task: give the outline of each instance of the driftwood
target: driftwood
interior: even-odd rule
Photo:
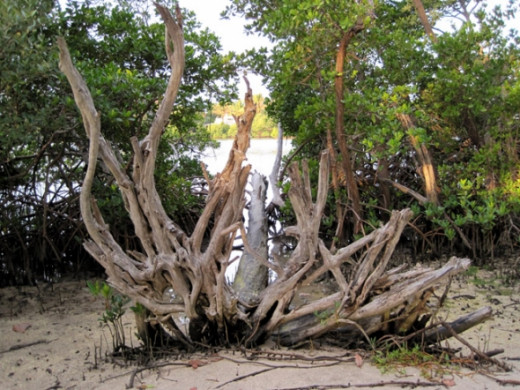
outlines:
[[[447,339],[453,336],[453,332],[459,334],[482,322],[487,319],[491,318],[492,314],[492,309],[488,306],[486,306],[459,318],[456,320],[448,324],[449,328],[446,326],[441,324],[434,328],[426,331],[424,337],[424,341],[427,345]]]
[[[268,283],[268,267],[263,263],[263,259],[267,259],[268,255],[268,251],[267,238],[268,234],[267,217],[265,207],[267,184],[262,175],[257,172],[253,172],[251,180],[252,189],[248,216],[249,226],[247,233],[246,247],[239,264],[238,269],[233,282],[233,287],[237,295],[238,300],[246,307],[253,307],[258,303],[261,292],[264,290]]]
[[[244,164],[250,140],[250,130],[256,110],[248,80],[244,114],[236,118],[238,129],[226,166],[215,178],[208,178],[209,190],[203,210],[193,232],[186,232],[166,215],[155,187],[154,168],[160,137],[168,121],[181,80],[184,66],[184,43],[180,11],[174,17],[162,6],[156,5],[166,25],[166,51],[172,70],[167,89],[148,134],[142,140],[130,139],[134,153],[131,175],[127,174],[110,145],[101,134],[100,117],[87,86],[73,65],[65,41],[59,38],[60,67],[69,81],[90,142],[88,166],[80,198],[82,216],[91,239],[84,246],[105,269],[111,285],[145,307],[151,314],[148,321],[160,324],[177,340],[186,346],[195,343],[218,344],[239,343],[249,345],[261,342],[272,335],[287,345],[337,330],[347,333],[354,329],[365,337],[378,332],[408,332],[422,324],[435,300],[432,290],[469,266],[470,260],[453,258],[439,269],[423,269],[403,272],[402,268],[387,270],[390,259],[403,230],[412,216],[411,210],[393,211],[387,223],[347,246],[336,250],[330,250],[318,236],[329,190],[330,157],[327,151],[321,154],[315,200],[307,163],[292,163],[288,169],[291,186],[288,194],[296,219],[296,225],[285,228],[285,234],[292,237],[297,244],[284,262],[269,257],[264,250],[265,245],[261,238],[266,231],[261,211],[253,211],[249,237],[242,220],[245,204],[245,190],[251,167]],[[114,240],[90,191],[98,158],[102,160],[116,180],[142,249],[127,252]],[[233,260],[231,256],[235,239],[240,234],[244,243],[245,251],[236,283],[228,283],[226,272]],[[325,295],[301,304],[295,304],[295,294],[302,289],[318,286],[329,274],[333,288]],[[174,318],[181,314],[189,320],[188,332],[178,326]],[[262,206],[262,195],[258,194],[259,201],[253,207]],[[176,299],[169,299],[173,290]]]
[[[281,196],[281,189],[279,188],[278,181],[282,179],[278,176],[280,171],[283,151],[283,129],[280,123],[278,125],[277,151],[274,163],[272,169],[271,173],[269,176],[269,181],[271,185],[272,193],[272,198],[271,203],[279,207],[283,206],[284,202]]]
[[[2,354],[26,348],[31,347],[35,345],[42,344],[47,344],[52,342],[52,340],[45,340],[41,339],[36,341],[27,343],[19,344],[14,345],[9,348],[5,350],[0,351],[0,354]]]

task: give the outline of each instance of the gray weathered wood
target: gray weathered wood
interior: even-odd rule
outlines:
[[[458,334],[459,334],[492,317],[492,307],[486,306],[460,317],[456,320],[449,323],[450,327]],[[442,325],[436,327],[425,331],[423,343],[430,344],[444,340],[452,337],[451,331]]]
[[[268,254],[267,238],[268,234],[267,217],[265,210],[265,206],[267,185],[265,178],[259,172],[253,172],[251,179],[251,184],[252,188],[250,198],[250,205],[248,215],[248,228],[246,238],[248,242],[248,248],[256,253],[250,253],[248,249],[246,248],[240,260],[236,275],[233,283],[233,287],[238,297],[240,303],[248,307],[252,307],[258,304],[261,292],[267,287],[268,277],[268,267],[257,259],[260,257],[267,260]]]
[[[127,173],[101,132],[100,118],[86,84],[74,66],[64,40],[59,38],[60,67],[71,85],[90,144],[88,165],[80,200],[82,215],[90,237],[84,248],[105,268],[110,284],[149,310],[153,321],[162,325],[180,342],[226,343],[230,341],[251,344],[275,334],[291,344],[339,329],[359,329],[363,335],[388,331],[390,322],[400,331],[408,331],[425,309],[434,288],[469,266],[469,259],[453,259],[437,270],[427,269],[413,272],[387,271],[388,264],[403,230],[412,216],[411,210],[393,211],[385,224],[344,248],[328,249],[319,236],[329,191],[330,151],[323,152],[320,158],[318,183],[313,184],[307,162],[291,164],[288,169],[291,185],[288,195],[295,215],[295,224],[284,230],[296,243],[294,250],[283,264],[268,260],[264,206],[265,182],[261,177],[253,188],[249,229],[247,234],[242,220],[245,203],[245,190],[251,167],[243,164],[250,144],[251,126],[257,110],[248,81],[243,115],[236,117],[237,133],[225,169],[208,181],[209,191],[204,208],[191,236],[169,218],[159,198],[154,181],[154,171],[159,139],[171,113],[180,84],[184,67],[184,41],[180,11],[173,17],[165,7],[155,4],[166,25],[166,54],[173,70],[167,88],[148,134],[141,140],[131,139],[134,157],[131,175]],[[127,252],[115,241],[90,191],[98,158],[107,166],[117,182],[142,249]],[[296,292],[317,283],[325,274],[330,275],[333,291],[298,305],[291,304]],[[234,286],[227,283],[226,272],[232,261],[233,243],[239,231],[242,235],[246,251]],[[185,335],[174,325],[173,316],[182,312],[190,321],[189,334]],[[163,299],[165,289],[173,289],[179,300],[174,302]],[[277,275],[271,282],[267,280],[268,268]]]

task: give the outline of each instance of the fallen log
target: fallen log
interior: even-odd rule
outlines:
[[[454,257],[442,267],[438,269],[425,268],[393,275],[391,279],[385,274],[375,285],[385,285],[385,291],[377,295],[377,290],[373,291],[373,295],[364,302],[355,301],[341,306],[333,302],[339,302],[343,298],[341,293],[332,294],[302,306],[296,311],[306,311],[305,315],[284,323],[274,335],[277,341],[284,345],[290,345],[303,341],[311,331],[315,335],[325,330],[332,331],[345,342],[354,342],[377,333],[384,333],[407,334],[418,328],[422,330],[431,313],[439,309],[440,302],[431,299],[433,288],[447,282],[451,276],[469,267],[469,260]],[[477,312],[475,316],[467,316],[454,322],[456,328],[462,332],[489,317],[491,309],[485,308]],[[319,306],[319,302],[332,302],[328,310],[309,310],[308,307]],[[432,338],[441,330],[435,330],[427,335]],[[287,313],[286,318],[291,318],[291,313]],[[388,285],[390,280],[393,285]]]
[[[453,336],[453,331],[459,334],[492,317],[492,307],[486,306],[466,315],[459,317],[457,320],[447,323],[451,329],[441,324],[435,327],[425,331],[424,338],[424,343],[429,344],[440,342]]]

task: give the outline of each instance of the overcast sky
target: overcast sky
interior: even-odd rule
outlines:
[[[246,24],[245,20],[236,17],[228,19],[221,19],[220,15],[230,1],[226,0],[179,0],[180,7],[192,10],[197,14],[197,18],[203,27],[207,27],[216,33],[220,37],[225,51],[232,51],[240,52],[248,49],[255,44],[269,44],[267,39],[256,36],[246,36],[244,26]]]
[[[220,39],[224,52],[233,51],[239,53],[255,47],[265,46],[269,46],[269,42],[266,38],[253,35],[246,35],[244,27],[246,23],[244,19],[239,18],[221,19],[220,15],[230,0],[180,0],[179,4],[182,8],[186,8],[192,10],[196,13],[198,21],[202,24],[202,27],[206,27],[215,33]],[[254,94],[261,93],[264,97],[268,95],[267,89],[262,85],[261,78],[252,74],[248,73],[248,77]],[[240,95],[241,100],[245,91],[245,86],[242,80],[239,85]]]

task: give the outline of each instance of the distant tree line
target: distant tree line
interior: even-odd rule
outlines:
[[[205,122],[210,136],[214,139],[223,139],[236,137],[237,127],[234,118],[240,116],[244,109],[243,104],[240,99],[228,104],[215,104],[210,112],[207,113]],[[257,108],[257,112],[252,127],[252,138],[276,138],[278,135],[278,128],[275,122],[268,115],[266,109],[265,100],[262,95],[258,94],[253,97]]]

